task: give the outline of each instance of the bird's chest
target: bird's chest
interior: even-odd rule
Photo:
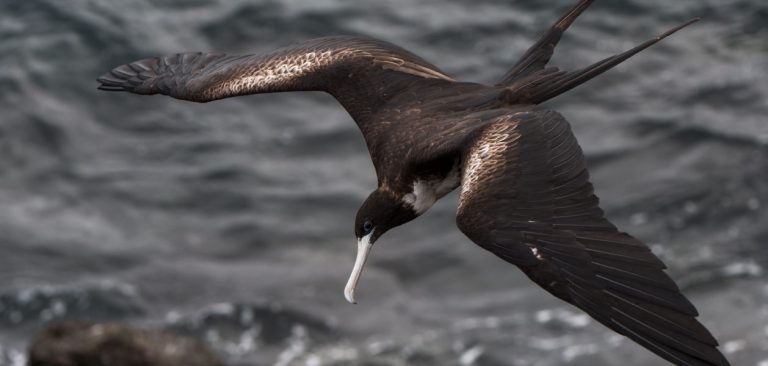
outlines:
[[[429,174],[416,175],[412,181],[410,192],[404,195],[403,200],[406,204],[412,206],[415,212],[420,215],[429,209],[436,201],[452,191],[460,185],[461,179],[461,171],[460,160],[455,160],[449,169],[436,174],[433,172]]]

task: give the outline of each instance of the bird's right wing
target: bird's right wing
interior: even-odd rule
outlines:
[[[350,112],[363,112],[387,97],[394,87],[423,79],[452,80],[435,66],[415,55],[395,45],[371,38],[350,36],[337,36],[315,39],[280,49],[264,55],[234,55],[203,53],[185,53],[172,56],[150,58],[123,65],[98,78],[100,84],[99,89],[109,91],[127,91],[138,94],[165,94],[175,98],[199,102],[205,102],[240,95],[274,92],[315,90],[331,92]]]
[[[665,265],[641,242],[627,234],[620,232],[604,216],[592,187],[581,150],[566,120],[556,112],[524,112],[503,116],[484,126],[465,147],[462,159],[463,173],[459,209],[457,220],[458,226],[472,241],[503,259],[518,266],[536,283],[554,295],[578,307],[603,324],[677,365],[729,365],[717,348],[717,342],[703,325],[696,320],[698,312],[664,271]]]

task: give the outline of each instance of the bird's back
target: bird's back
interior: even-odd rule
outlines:
[[[422,81],[395,97],[371,115],[371,120],[361,125],[370,154],[380,178],[394,179],[440,159],[459,154],[464,141],[472,136],[473,132],[480,129],[495,117],[517,112],[530,111],[534,105],[524,104],[511,104],[501,99],[505,88],[479,84],[439,80]]]

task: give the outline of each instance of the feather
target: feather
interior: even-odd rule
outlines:
[[[565,119],[555,112],[525,112],[510,114],[484,126],[481,132],[465,146],[465,156],[472,156],[483,150],[483,160],[471,169],[483,172],[473,183],[472,194],[463,188],[457,222],[464,233],[483,248],[520,267],[535,282],[558,297],[575,305],[606,326],[630,338],[666,359],[682,365],[727,365],[727,361],[717,349],[717,343],[711,335],[696,319],[698,312],[664,271],[665,265],[641,242],[618,230],[605,218],[588,177],[582,153]],[[535,254],[536,261],[524,261],[507,254],[515,252],[526,248]],[[498,136],[510,127],[520,138],[505,140]],[[488,145],[503,140],[508,146]]]

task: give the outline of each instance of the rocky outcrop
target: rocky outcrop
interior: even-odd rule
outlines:
[[[36,337],[29,349],[29,366],[224,366],[223,362],[203,344],[196,340],[171,334],[134,328],[125,325],[112,323],[102,324],[60,323],[49,327]]]

